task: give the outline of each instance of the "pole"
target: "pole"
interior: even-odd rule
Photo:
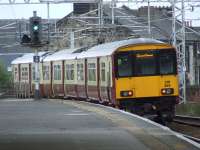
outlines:
[[[115,24],[115,20],[113,19],[115,19],[114,10],[115,4],[115,0],[112,0],[111,5],[112,3],[112,24],[114,25]]]
[[[48,25],[48,40],[47,51],[49,49],[50,37],[50,25],[49,18],[50,20],[49,9],[49,1],[47,4],[47,11]]]
[[[149,38],[151,38],[151,26],[150,22],[151,18],[150,13],[150,0],[148,0],[148,30]]]
[[[36,59],[34,60],[35,64],[35,91],[34,96],[35,100],[39,100],[40,98],[40,89],[39,85],[40,81],[39,70],[39,63],[38,59]],[[35,58],[38,58],[39,57],[37,47],[35,50]]]
[[[183,81],[184,79],[183,84],[184,82],[183,87],[183,100],[185,104],[186,102],[186,68],[185,53],[185,5],[184,0],[182,0],[182,12],[181,10],[182,16],[182,35],[183,33],[182,37],[183,35],[182,40],[182,47],[183,61]]]
[[[70,42],[71,40],[71,46],[70,44],[71,49],[74,49],[75,45],[74,40],[74,34],[73,29],[70,34],[70,40],[71,38]]]

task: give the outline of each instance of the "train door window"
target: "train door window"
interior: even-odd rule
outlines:
[[[49,80],[49,68],[51,67],[47,66],[43,66],[43,79],[45,80]]]
[[[36,80],[35,71],[35,67],[33,65],[32,70],[32,79],[33,81]]]
[[[77,64],[77,80],[79,81],[83,81],[84,79],[83,65],[84,64]]]
[[[94,63],[88,63],[88,81],[96,81],[96,64]]]
[[[130,54],[126,52],[127,53],[119,53],[117,56],[116,62],[117,68],[117,73],[118,77],[125,77],[132,76],[133,74],[132,59],[133,59],[131,55]]]
[[[106,78],[105,72],[106,74],[105,67],[105,63],[103,61],[101,64],[101,81],[104,82],[105,82]]]
[[[66,67],[66,80],[74,80],[74,64],[67,64]]]
[[[139,53],[135,54],[135,58],[134,67],[135,67],[134,74],[137,76],[154,75],[158,74],[157,71],[157,64],[156,66],[157,62],[156,59],[155,54],[148,52],[146,53]]]
[[[54,65],[54,80],[61,80],[61,69],[60,65]]]
[[[112,85],[112,70],[111,72],[112,68],[111,62],[109,62],[108,70],[107,75],[107,82],[109,87],[113,86]]]

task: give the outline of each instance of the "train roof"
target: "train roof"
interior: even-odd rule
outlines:
[[[79,53],[73,53],[76,51],[80,49],[81,48],[77,48],[73,49],[66,49],[58,51],[50,55],[43,59],[43,62],[56,61],[70,59],[75,59]]]
[[[118,41],[102,44],[95,46],[84,52],[80,53],[77,58],[83,58],[96,57],[112,55],[118,48],[129,45],[140,44],[158,44],[165,43],[154,39],[146,38],[137,38],[135,39],[130,39],[126,40]]]
[[[160,44],[164,42],[162,42],[154,39],[144,38],[137,38],[135,39],[131,39],[118,41],[102,44],[95,46],[85,51],[85,48],[84,48],[64,49],[53,53],[45,52],[39,52],[39,56],[43,57],[41,60],[44,62],[54,61],[65,60],[73,59],[78,58],[76,59],[89,58],[96,57],[107,56],[112,55],[118,48],[129,45],[140,44]],[[30,53],[26,54],[21,57],[17,58],[14,60],[13,60],[11,64],[18,64],[29,63],[33,63],[33,59],[34,53]]]
[[[34,53],[28,53],[24,54],[24,55],[13,60],[13,61],[10,63],[14,65],[15,64],[22,64],[29,63],[33,63],[33,56],[36,54]],[[47,52],[40,52],[37,54],[41,57],[44,56]]]

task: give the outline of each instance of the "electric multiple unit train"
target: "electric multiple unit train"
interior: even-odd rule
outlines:
[[[40,93],[41,97],[47,97],[52,98],[56,97],[71,98],[75,98],[90,101],[94,101],[108,105],[112,105],[121,109],[126,109],[137,114],[141,115],[161,113],[169,118],[173,118],[175,106],[178,100],[178,79],[177,70],[176,49],[170,45],[157,40],[144,38],[139,38],[135,39],[131,39],[101,44],[85,50],[79,49],[66,49],[51,53],[40,52],[39,54],[41,58],[39,66],[40,74]],[[17,92],[18,97],[33,96],[35,85],[35,65],[33,62],[33,54],[28,54],[16,59],[12,62],[13,68],[14,82]]]

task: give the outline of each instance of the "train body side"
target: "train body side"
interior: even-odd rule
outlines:
[[[116,58],[118,59],[118,55],[129,53],[131,57],[126,59],[131,61],[132,67],[139,66],[134,64],[136,59],[148,58],[154,57],[155,52],[155,58],[158,67],[157,57],[160,62],[160,55],[158,52],[165,52],[163,56],[168,55],[169,50],[175,54],[175,49],[169,45],[156,40],[146,39],[134,39],[132,40],[122,41],[104,44],[102,45],[96,46],[78,55],[73,54],[64,50],[55,54],[50,55],[49,59],[47,59],[40,63],[40,92],[42,97],[59,97],[64,98],[71,97],[79,99],[90,100],[111,105],[125,109],[130,109],[136,111],[137,109],[142,110],[142,114],[148,113],[149,108],[155,112],[160,112],[165,111],[172,116],[174,112],[175,103],[178,96],[178,78],[176,70],[175,72],[168,74],[147,74],[142,76],[135,74],[122,77],[118,76],[118,66],[121,60],[117,63]],[[30,93],[33,93],[34,89],[34,63],[30,63],[25,67],[29,67],[28,74],[29,78],[26,82],[30,84]],[[20,73],[23,66],[22,63],[14,66],[19,73],[16,78],[16,82],[24,82],[21,78],[22,73]],[[173,55],[174,65],[176,65],[175,55]],[[124,73],[126,73],[127,68],[125,63]],[[64,53],[66,57],[60,57]],[[141,63],[140,65],[145,65]]]

